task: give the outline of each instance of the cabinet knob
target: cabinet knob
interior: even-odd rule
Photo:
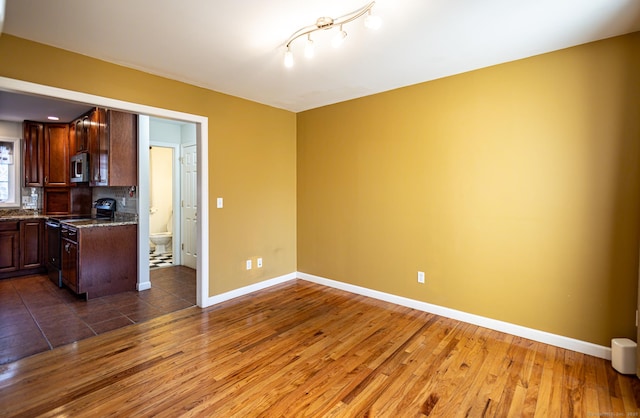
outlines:
[[[45,184],[48,184],[48,176],[45,176],[44,180]]]

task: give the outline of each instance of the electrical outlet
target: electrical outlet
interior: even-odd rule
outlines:
[[[262,268],[262,258],[258,258],[257,261],[257,268]]]
[[[247,270],[251,270],[252,268],[252,262],[250,259],[246,261],[246,268]]]
[[[424,284],[425,282],[425,273],[421,271],[418,271],[418,273],[417,277],[418,283]]]

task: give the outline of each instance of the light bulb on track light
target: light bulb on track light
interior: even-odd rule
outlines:
[[[294,63],[293,55],[289,47],[287,50],[284,55],[284,63],[285,67],[289,68],[293,67]]]
[[[332,45],[335,49],[336,48],[340,47],[344,41],[347,35],[347,34],[342,28],[342,24],[338,33],[336,33],[332,39]]]
[[[314,43],[309,34],[308,37],[307,41],[305,45],[304,54],[306,58],[310,59],[314,57]]]
[[[364,25],[369,29],[371,29],[376,30],[380,28],[382,24],[382,20],[380,16],[374,15],[371,14],[371,10],[369,10],[367,15],[364,21]]]

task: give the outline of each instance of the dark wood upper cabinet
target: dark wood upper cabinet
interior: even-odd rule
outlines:
[[[89,130],[89,138],[91,186],[130,186],[137,185],[137,169],[138,149],[137,136],[138,124],[137,115],[125,112],[105,109],[96,109],[91,118],[91,124]]]
[[[89,130],[91,123],[91,111],[90,113],[83,115],[72,123],[73,135],[71,135],[71,140],[73,144],[72,150],[76,153],[88,152],[89,148]]]
[[[44,186],[44,124],[36,122],[26,121],[23,124],[24,146],[23,152],[24,170],[24,187],[40,187]]]
[[[70,164],[69,141],[69,126],[66,124],[44,124],[44,142],[45,146],[44,159],[44,186],[49,187],[66,187],[70,185]]]
[[[66,187],[70,185],[69,161],[70,157],[69,146],[69,126],[65,124],[54,124],[27,121],[23,123],[24,144],[24,154],[23,158],[24,174],[24,187]]]
[[[101,153],[100,150],[100,133],[106,128],[99,126],[105,123],[105,110],[97,108],[90,114],[90,121],[87,134],[89,153],[90,181],[90,185],[93,186],[100,185],[101,181],[100,158]]]
[[[86,214],[90,212],[92,201],[92,193],[90,187],[86,186],[64,187],[50,187],[44,189],[43,205],[44,213],[48,215]]]

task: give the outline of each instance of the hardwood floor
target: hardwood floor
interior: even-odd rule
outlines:
[[[616,373],[607,361],[429,314],[298,280],[274,287],[205,309],[189,308],[0,366],[0,416],[211,416],[222,417],[377,416],[383,417],[524,416],[638,416],[640,412],[640,379]]]

